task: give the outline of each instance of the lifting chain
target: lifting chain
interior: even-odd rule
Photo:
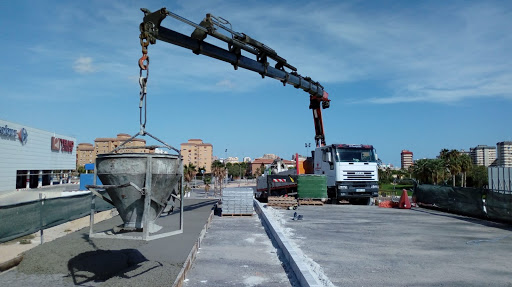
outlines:
[[[140,101],[139,106],[140,114],[140,118],[141,134],[145,134],[145,127],[147,119],[146,95],[147,93],[147,82],[149,74],[149,57],[147,54],[148,51],[147,48],[149,44],[149,41],[146,33],[142,32],[140,35],[140,42],[142,50],[142,56],[139,60],[138,63],[140,69],[139,80],[139,84],[141,89],[140,92]],[[145,75],[143,74],[145,70]],[[143,108],[144,106],[144,112]]]

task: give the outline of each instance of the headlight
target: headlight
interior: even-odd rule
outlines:
[[[345,186],[341,185],[340,184],[339,189],[348,189],[348,186]]]
[[[379,186],[380,185],[371,185],[371,187],[372,189],[377,188],[378,190]]]

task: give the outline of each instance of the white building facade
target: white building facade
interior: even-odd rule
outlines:
[[[505,141],[503,142],[498,142],[497,145],[497,157],[498,161],[497,165],[501,167],[512,167],[512,141]]]
[[[62,183],[68,181],[70,177],[70,172],[75,169],[76,163],[76,139],[68,136],[61,135],[11,122],[0,120],[0,194],[14,191],[18,189],[25,189],[38,188],[56,183]]]
[[[475,165],[485,166],[487,167],[494,163],[496,159],[496,147],[493,146],[479,145],[478,146],[474,148],[470,148],[470,154]]]

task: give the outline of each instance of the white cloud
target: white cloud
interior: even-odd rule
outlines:
[[[235,88],[235,84],[231,81],[227,79],[225,79],[218,82],[217,82],[215,86],[220,88],[223,89],[233,89]]]
[[[93,59],[90,57],[82,57],[83,56],[80,57],[74,61],[73,68],[76,72],[84,74],[87,73],[91,73],[96,71],[95,67],[93,65]]]
[[[309,76],[324,85],[327,91],[332,91],[333,85],[369,81],[377,81],[389,89],[387,95],[353,95],[346,101],[375,103],[424,102],[451,103],[477,97],[512,97],[512,58],[509,54],[512,47],[511,21],[504,3],[497,2],[441,4],[430,2],[385,9],[359,1],[350,2],[322,1],[301,5],[291,5],[288,1],[277,3],[213,1],[201,4],[190,1],[178,1],[171,11],[197,23],[209,12],[227,19],[231,22],[235,31],[243,32],[273,48],[304,76]],[[135,28],[143,17],[136,5],[116,2],[103,11],[115,10],[119,13],[98,13],[79,9],[80,15],[64,18],[64,24],[79,18],[89,25],[80,25],[80,47],[58,52],[63,61],[73,61],[73,69],[80,74],[97,72],[117,74],[127,77],[139,75],[135,62],[140,55],[140,47],[130,41],[137,41],[138,33]],[[151,85],[159,83],[163,89],[171,85],[197,91],[219,91],[248,92],[269,84],[273,79],[258,80],[260,76],[252,72],[234,71],[230,64],[202,56],[196,56],[188,50],[159,41],[148,48],[151,61]],[[189,35],[193,28],[169,17],[162,22],[163,26]],[[77,50],[88,57],[74,58]],[[215,41],[216,45],[226,48],[226,43]],[[95,43],[94,50],[87,43]],[[244,52],[249,58],[256,58]],[[158,6],[148,8],[155,10]]]
[[[214,3],[211,8],[214,15],[218,11],[233,24],[233,30],[246,33],[273,48],[302,74],[322,83],[329,92],[331,84],[365,81],[378,81],[389,88],[391,95],[380,95],[376,97],[365,95],[356,95],[352,102],[369,102],[379,104],[407,102],[425,102],[452,103],[471,98],[492,97],[512,98],[512,66],[505,64],[512,62],[512,37],[509,32],[512,23],[503,2],[469,3],[455,3],[443,4],[442,9],[435,3],[409,5],[391,10],[374,8],[369,4],[358,2],[340,4],[335,2],[323,1],[312,4],[291,6],[287,3],[271,4],[260,3],[252,7],[238,7],[237,3]],[[183,12],[187,15],[197,15],[197,11],[210,8],[197,6],[183,2]]]

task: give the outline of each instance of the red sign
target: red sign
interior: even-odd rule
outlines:
[[[74,143],[73,141],[69,140],[62,139],[54,137],[52,137],[51,140],[51,150],[55,151],[70,152],[70,153],[73,151]]]

